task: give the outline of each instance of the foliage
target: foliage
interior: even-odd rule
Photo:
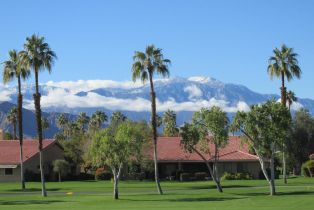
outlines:
[[[69,164],[66,160],[60,159],[56,159],[58,160],[54,160],[53,163],[53,171],[57,173],[60,173],[62,175],[67,175],[67,174],[69,171]]]
[[[163,134],[164,136],[168,136],[172,137],[173,136],[177,136],[179,131],[177,127],[176,120],[176,116],[175,112],[171,110],[167,110],[164,114],[162,120],[162,122],[164,126]]]
[[[231,130],[235,132],[239,130],[242,134],[242,139],[250,145],[254,150],[259,159],[261,166],[261,168],[266,178],[270,185],[271,189],[271,195],[275,194],[274,174],[275,174],[274,158],[275,156],[276,148],[282,148],[283,143],[286,141],[287,134],[291,124],[291,118],[290,113],[286,107],[274,101],[269,101],[264,104],[260,105],[255,105],[251,106],[251,110],[247,113],[243,112],[237,112],[235,117],[231,126]],[[266,159],[270,160],[270,165],[272,175],[270,179],[268,175],[267,175],[265,163]]]
[[[99,110],[95,112],[90,119],[88,128],[90,132],[94,133],[98,131],[98,130],[102,128],[103,123],[107,121],[108,119],[107,115],[102,111]]]
[[[314,153],[314,119],[307,110],[303,109],[299,109],[295,114],[292,121],[292,127],[288,138],[287,139],[286,148],[288,155],[289,165],[294,168],[296,173],[299,174],[301,170],[301,166],[308,158],[310,154]]]
[[[8,113],[6,119],[12,126],[13,130],[13,135],[12,133],[13,139],[16,139],[16,126],[18,118],[18,111],[16,107],[13,107]]]
[[[97,168],[95,172],[95,180],[111,180],[112,176],[112,173],[111,173],[103,168]]]
[[[222,176],[222,178],[220,179],[225,180],[251,180],[252,178],[252,176],[248,173],[233,173],[225,172]]]
[[[312,177],[314,176],[314,160],[310,160],[306,161],[304,164],[303,162],[301,169],[302,167],[302,172],[303,176]]]

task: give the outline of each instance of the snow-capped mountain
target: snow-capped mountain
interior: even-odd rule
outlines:
[[[40,86],[40,89],[42,97],[41,102],[43,111],[48,112],[67,112],[72,114],[76,114],[82,111],[86,112],[90,114],[99,109],[106,111],[109,116],[113,111],[118,110],[123,112],[132,119],[149,119],[150,105],[150,88],[149,84],[143,84],[139,81],[135,83],[131,81],[119,82],[108,80],[80,80],[77,81],[49,82]],[[260,94],[249,89],[242,85],[224,83],[213,78],[207,77],[191,77],[187,78],[176,77],[167,79],[158,79],[154,82],[157,99],[157,110],[160,114],[168,109],[176,111],[179,125],[185,121],[189,120],[193,112],[198,110],[203,107],[219,106],[227,112],[231,114],[239,110],[245,111],[249,110],[250,105],[264,102],[270,99],[279,100],[279,96],[275,94]],[[16,99],[16,87],[1,86],[0,101],[5,101],[15,103]],[[32,94],[35,91],[33,86],[28,85],[23,87],[24,99],[24,108],[29,109],[34,109]],[[292,109],[296,110],[303,107],[309,110],[312,115],[314,115],[314,100],[310,99],[303,99],[299,98],[297,102],[292,105]]]

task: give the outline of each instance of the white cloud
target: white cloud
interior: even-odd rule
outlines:
[[[50,81],[46,83],[47,86],[54,87],[58,87],[67,89],[71,91],[71,93],[77,93],[83,91],[88,91],[100,88],[117,88],[130,89],[140,87],[144,85],[139,81],[134,82],[130,81],[121,82],[110,80],[79,80],[77,81],[66,81],[56,82]]]
[[[189,95],[189,99],[192,100],[193,98],[197,98],[202,96],[203,94],[201,90],[195,85],[192,85],[188,86],[184,88],[184,92],[187,92]]]
[[[42,96],[41,104],[43,108],[56,107],[79,108],[89,108],[102,107],[111,110],[138,111],[150,111],[151,107],[150,100],[145,99],[140,97],[132,99],[127,99],[110,97],[102,96],[96,93],[92,92],[88,92],[86,96],[78,96],[72,93],[68,90],[60,88],[51,88],[47,90],[48,94]],[[223,100],[219,100],[212,98],[209,100],[201,100],[189,101],[178,103],[173,98],[169,98],[167,101],[163,102],[156,100],[157,106],[157,111],[165,111],[169,109],[176,111],[197,111],[204,107],[209,108],[213,106],[217,106],[228,112],[247,111],[248,105],[244,102],[240,102],[235,106],[229,106],[227,101]],[[34,109],[33,101],[25,101],[26,105],[25,107],[29,109]]]

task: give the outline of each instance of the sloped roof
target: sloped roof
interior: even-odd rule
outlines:
[[[0,140],[0,165],[9,165],[20,164],[20,150],[19,141],[17,140]],[[36,140],[24,139],[23,144],[23,160],[24,162],[36,155],[38,152],[38,140]],[[46,149],[48,146],[56,143],[56,141],[51,139],[45,139],[47,140],[43,140],[43,149]]]
[[[203,161],[200,156],[195,153],[191,153],[185,152],[181,145],[180,146],[181,137],[159,137],[157,141],[157,151],[159,161]],[[219,161],[258,161],[258,157],[249,153],[248,145],[242,143],[239,137],[233,136],[229,136],[229,142],[224,148],[220,149],[219,154]],[[213,160],[214,156],[214,145],[209,143],[209,148],[210,154],[204,154],[205,158],[209,160]]]

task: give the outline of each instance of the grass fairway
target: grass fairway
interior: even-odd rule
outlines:
[[[41,209],[50,210],[95,210],[106,209],[110,210],[121,209],[132,209],[136,210],[145,209],[151,210],[160,209],[181,209],[179,210],[191,209],[244,210],[258,210],[262,209],[271,210],[287,210],[291,209],[310,210],[314,210],[314,179],[306,178],[291,178],[288,185],[281,184],[283,180],[277,180],[277,189],[278,195],[272,197],[268,195],[269,189],[265,180],[231,181],[223,181],[224,193],[218,193],[213,187],[213,182],[162,182],[162,186],[164,190],[165,194],[161,196],[156,194],[154,182],[121,182],[120,187],[120,200],[112,200],[112,183],[108,181],[106,182],[77,182],[47,183],[48,193],[48,197],[43,199],[40,195],[40,183],[27,183],[28,192],[21,192],[19,189],[19,183],[0,183],[0,209],[33,210]],[[67,195],[68,192],[74,193],[71,195]]]

